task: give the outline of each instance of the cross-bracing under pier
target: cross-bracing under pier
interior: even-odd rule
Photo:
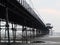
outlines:
[[[24,26],[23,26],[16,24],[12,23],[8,23],[9,26],[7,28],[6,20],[2,19],[0,19],[0,44],[2,42],[6,42],[6,44],[8,40],[9,43],[21,42],[19,43],[27,43],[33,41],[30,39],[33,39],[37,37],[37,35],[40,35],[41,37],[42,33],[41,31],[37,31],[37,29],[31,28]],[[9,29],[9,34],[8,32]],[[8,36],[9,36],[9,37],[8,38]]]

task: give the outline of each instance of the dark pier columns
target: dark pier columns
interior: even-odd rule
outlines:
[[[12,22],[12,27],[13,39],[14,44],[16,40],[16,34],[17,28],[16,30],[17,25],[13,25],[13,24]]]
[[[27,30],[28,27],[24,26],[22,26],[22,44],[23,42],[28,43],[28,39],[31,43],[31,39],[35,38],[35,32],[36,30],[34,28]],[[30,33],[27,32],[30,31]],[[31,36],[28,35],[29,33],[30,35]],[[25,33],[24,34],[24,32],[25,32]]]
[[[35,38],[36,36],[36,28],[35,30]]]
[[[1,41],[1,19],[0,21],[0,43]]]
[[[0,30],[0,43],[1,41],[1,28]]]
[[[13,22],[12,24],[12,29],[13,41],[14,43],[14,33]]]
[[[38,36],[39,32],[36,28],[36,38]]]
[[[26,30],[26,43],[28,43],[28,41],[27,38],[28,40],[27,33],[27,28]],[[25,26],[25,28],[26,28],[26,27]]]
[[[17,25],[14,25],[14,31],[13,29],[14,37],[14,43],[16,40],[16,34],[17,28],[16,30]]]
[[[24,40],[24,32],[26,29],[25,30],[24,26],[22,26],[22,44]]]
[[[6,27],[6,23],[5,25],[5,38],[6,40],[7,33],[6,35],[7,30]],[[5,42],[6,42],[7,41],[5,41]]]
[[[36,37],[37,37],[41,36],[42,32],[42,30],[40,29],[36,29]]]
[[[8,35],[7,33],[8,37],[8,45],[10,45],[10,40],[9,29],[9,25],[8,21],[9,23],[8,18],[8,8],[6,8],[6,28]]]
[[[22,44],[23,42],[23,38],[24,40],[23,34],[24,30],[24,26],[22,26]]]
[[[30,30],[30,43],[31,41],[31,28]]]
[[[27,36],[27,27],[26,26],[22,26],[22,44],[25,40],[26,43],[28,43]],[[26,34],[24,37],[24,30]]]
[[[33,39],[35,36],[35,29],[33,27],[32,31],[33,35]]]

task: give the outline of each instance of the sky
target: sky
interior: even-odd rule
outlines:
[[[34,9],[32,10],[36,10],[35,11],[38,15],[43,21],[46,25],[46,23],[51,23],[52,27],[53,25],[53,30],[56,32],[60,32],[60,19],[59,21],[60,17],[60,0],[25,0],[29,3],[27,4],[31,4],[29,5]]]

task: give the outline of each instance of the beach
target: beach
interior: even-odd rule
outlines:
[[[27,43],[21,43],[19,42],[15,43],[11,43],[11,45],[60,45],[60,36],[56,35],[51,35],[53,36],[49,35],[45,35],[44,37],[35,37],[34,39],[30,39],[31,42],[26,44]],[[0,43],[0,45],[6,45],[8,44],[2,43]]]

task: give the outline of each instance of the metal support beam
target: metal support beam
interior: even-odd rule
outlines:
[[[35,30],[33,29],[32,28],[33,32],[33,39],[35,35]]]
[[[6,31],[6,25],[5,28],[5,38],[6,40],[6,33],[7,29]],[[6,42],[7,41],[5,41],[5,42]]]
[[[14,43],[16,40],[16,29],[17,25],[14,25]]]
[[[12,29],[13,39],[13,43],[14,41],[14,34],[13,23],[12,24]]]
[[[30,32],[30,43],[31,41],[31,30]]]
[[[1,42],[1,19],[0,21],[0,44]]]
[[[10,45],[10,40],[9,29],[8,18],[8,8],[6,8],[6,28],[8,35],[7,33],[8,37],[8,43],[6,44]]]
[[[0,44],[1,42],[1,28],[0,30]]]
[[[24,26],[22,26],[22,44],[23,42],[23,38],[24,40],[23,34],[24,30]]]
[[[36,38],[37,36],[37,28],[36,30]]]
[[[26,30],[26,43],[28,43],[27,37],[28,39],[27,34],[27,28]],[[26,27],[25,26],[25,28],[26,28]]]
[[[27,36],[27,28],[28,27],[24,26],[26,28],[24,29],[26,33],[26,39],[25,37],[26,41],[25,39],[26,43],[28,43]],[[24,20],[24,24],[26,25],[27,21],[26,23],[26,17]]]
[[[26,43],[28,42],[27,39],[27,30],[25,26],[22,26],[22,44],[25,39]],[[26,34],[26,37],[25,38],[23,37],[24,33],[25,30]]]
[[[16,40],[16,26],[15,24],[13,28],[13,24],[12,22],[12,27],[13,39],[14,44]]]

